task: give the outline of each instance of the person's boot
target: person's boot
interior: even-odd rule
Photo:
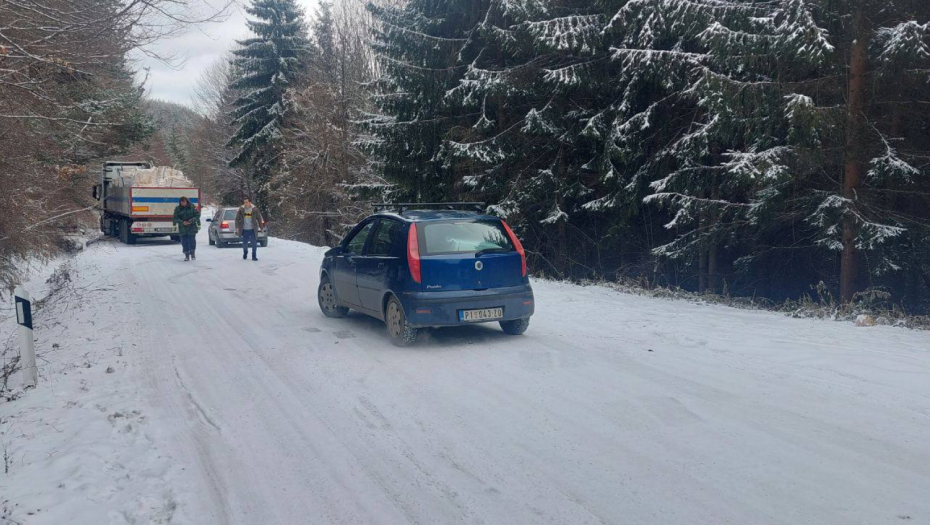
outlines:
[[[185,253],[185,261],[190,261],[190,255],[189,253]]]
[[[245,260],[247,259],[248,253],[249,252],[245,251],[243,253],[242,259]]]
[[[258,261],[258,259],[256,255],[254,253],[252,256],[252,260],[254,261]]]
[[[196,260],[195,251],[191,251],[190,254],[190,256],[192,260]]]

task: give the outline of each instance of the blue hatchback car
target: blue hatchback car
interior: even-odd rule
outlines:
[[[514,233],[504,221],[497,217],[453,209],[423,209],[425,205],[392,205],[395,210],[376,213],[354,227],[340,244],[326,252],[322,265],[318,293],[319,306],[327,317],[344,317],[350,308],[384,321],[392,342],[400,347],[413,344],[420,328],[452,326],[498,321],[505,333],[516,335],[524,333],[534,312],[534,295],[528,278],[525,251]]]

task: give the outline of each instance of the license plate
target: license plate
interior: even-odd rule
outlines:
[[[491,308],[489,309],[463,310],[459,312],[460,321],[467,322],[476,322],[501,319],[503,316],[503,308]]]
[[[174,228],[156,228],[155,231],[158,232],[165,232],[170,233],[174,231]]]

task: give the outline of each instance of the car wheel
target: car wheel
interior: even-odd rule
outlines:
[[[208,233],[208,241],[209,245],[213,246],[216,245],[216,242],[211,234]]]
[[[260,242],[260,246],[263,247],[267,247],[268,245],[268,241],[267,239],[265,240]]]
[[[318,290],[318,299],[319,305],[325,316],[332,318],[339,318],[343,317],[348,313],[348,309],[339,305],[334,289],[328,277],[324,276],[321,280]]]
[[[416,340],[418,333],[418,329],[411,327],[407,324],[404,311],[401,305],[397,299],[393,297],[389,300],[385,313],[385,321],[390,338],[393,344],[397,346],[404,347],[412,345]]]
[[[528,328],[530,322],[530,318],[524,318],[510,321],[501,321],[500,326],[505,333],[512,335],[522,335]]]

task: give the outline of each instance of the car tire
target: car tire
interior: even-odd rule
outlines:
[[[332,318],[341,318],[347,315],[349,309],[339,305],[335,290],[327,276],[323,276],[318,287],[318,303],[325,316]]]
[[[226,245],[226,243],[217,238],[215,242],[215,246],[220,249],[224,248]]]
[[[384,316],[388,334],[394,346],[405,347],[412,345],[416,341],[418,333],[418,329],[409,326],[406,320],[405,314],[402,306],[395,296],[389,300],[385,310]]]
[[[500,326],[504,332],[510,335],[522,335],[528,328],[530,321],[530,317],[508,321],[500,321]]]
[[[267,247],[268,245],[268,241],[267,239],[265,240],[260,242],[260,246],[263,247]]]
[[[216,242],[211,234],[208,234],[208,244],[211,246],[215,246],[216,244]]]

